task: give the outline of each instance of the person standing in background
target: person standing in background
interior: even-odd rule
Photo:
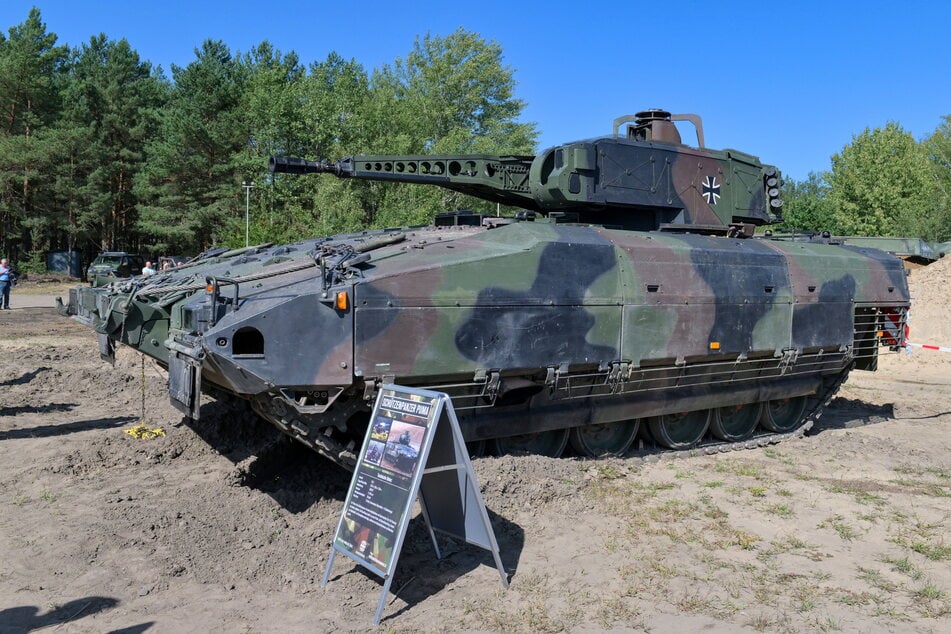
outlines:
[[[15,279],[15,275],[6,258],[0,259],[0,306],[6,310],[10,310],[10,289]]]

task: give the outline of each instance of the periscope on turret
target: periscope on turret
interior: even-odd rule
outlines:
[[[429,227],[379,230],[212,253],[184,267],[99,288],[77,287],[62,310],[98,332],[100,353],[109,360],[118,342],[154,358],[169,371],[169,398],[187,415],[198,417],[202,394],[239,400],[287,434],[333,460],[348,466],[369,422],[370,405],[381,383],[394,383],[447,392],[474,451],[488,443],[498,452],[562,453],[568,442],[579,455],[625,455],[640,432],[644,446],[678,449],[798,434],[853,369],[875,370],[879,352],[902,348],[910,296],[901,261],[882,251],[815,236],[807,240],[755,236],[756,228],[781,220],[780,173],[746,152],[706,149],[700,117],[650,110],[615,120],[612,136],[558,145],[535,156],[450,155],[388,156],[359,155],[334,161],[273,157],[269,164],[277,179],[305,174],[435,185],[524,210],[511,219],[461,212],[440,213]],[[675,121],[693,123],[698,145],[682,144]]]

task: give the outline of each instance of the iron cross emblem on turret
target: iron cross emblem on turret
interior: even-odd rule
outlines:
[[[708,175],[702,186],[702,195],[708,204],[716,205],[720,197],[720,186],[715,177]]]

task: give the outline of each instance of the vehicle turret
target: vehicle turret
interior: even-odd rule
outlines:
[[[670,229],[708,233],[752,234],[752,226],[776,222],[781,207],[779,170],[761,163],[757,157],[734,150],[711,150],[704,147],[701,118],[693,114],[674,115],[655,109],[615,119],[613,136],[562,144],[548,149],[535,156],[470,154],[448,155],[357,155],[330,162],[277,156],[270,158],[269,169],[276,173],[324,173],[346,178],[434,185],[494,202],[545,214],[559,212],[576,222],[606,225],[639,230]],[[689,121],[696,127],[698,148],[683,144],[674,121]],[[619,131],[623,124],[628,124],[626,136]]]

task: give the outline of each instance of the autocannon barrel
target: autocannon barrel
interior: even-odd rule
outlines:
[[[312,173],[330,173],[339,175],[340,171],[338,165],[329,163],[325,161],[310,161],[305,159],[293,157],[273,156],[269,158],[269,172],[276,173],[307,174]]]
[[[539,208],[532,197],[529,182],[529,170],[534,157],[530,156],[462,155],[372,155],[360,154],[330,162],[326,160],[310,161],[300,158],[272,156],[269,161],[269,168],[272,173],[308,174],[313,173],[329,173],[342,178],[434,185],[503,204],[532,209]]]

